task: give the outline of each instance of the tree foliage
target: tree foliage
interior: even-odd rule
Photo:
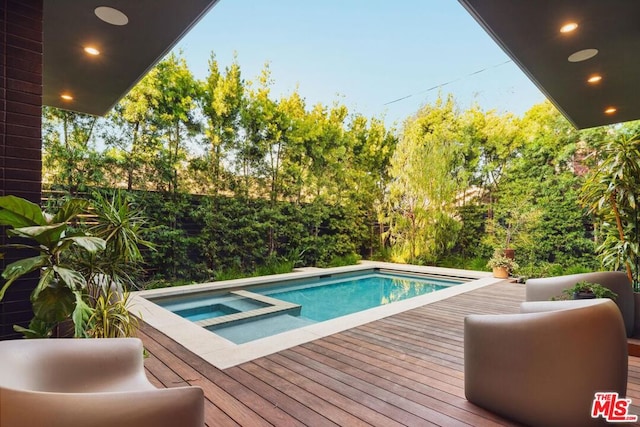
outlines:
[[[91,187],[126,188],[153,225],[144,237],[156,246],[148,255],[149,272],[185,280],[203,280],[233,269],[249,271],[278,260],[308,265],[330,265],[337,257],[366,256],[420,263],[447,264],[450,259],[485,259],[475,264],[483,266],[495,248],[514,247],[521,265],[594,267],[596,240],[606,266],[616,268],[638,252],[634,224],[637,169],[636,124],[578,132],[547,102],[532,107],[523,117],[473,107],[461,112],[452,96],[440,96],[405,120],[400,129],[386,127],[383,118],[359,115],[340,103],[308,105],[297,89],[277,99],[272,92],[273,83],[268,64],[254,80],[246,80],[236,57],[228,66],[220,65],[212,52],[206,78],[195,79],[181,55],[170,55],[156,66],[103,119],[52,109],[43,110],[45,180],[76,192]],[[584,175],[590,175],[583,191]]]
[[[98,122],[98,118],[89,115],[48,107],[43,107],[43,164],[45,172],[45,179],[50,179],[67,187],[72,194],[80,191],[84,191],[90,186],[103,182],[104,167],[103,158],[97,151],[93,143],[93,138]]]
[[[444,100],[439,97],[434,106],[428,105],[422,108],[416,115],[405,122],[403,133],[391,162],[391,172],[392,180],[389,193],[390,221],[389,237],[394,244],[395,254],[401,260],[415,262],[421,255],[432,262],[452,248],[456,241],[459,224],[453,217],[457,193],[467,187],[465,177],[458,173],[457,164],[461,156],[462,145],[460,141],[460,118],[451,96]]]
[[[639,243],[637,190],[640,184],[640,131],[637,124],[621,126],[617,132],[599,141],[595,147],[596,166],[590,174],[582,192],[583,201],[596,219],[599,236],[598,249],[603,265],[612,269],[624,268],[630,281],[637,282],[638,262],[638,243]]]

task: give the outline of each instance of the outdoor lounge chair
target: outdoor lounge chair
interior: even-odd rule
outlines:
[[[530,279],[526,281],[526,301],[547,301],[554,297],[562,295],[563,290],[568,289],[572,287],[579,282],[584,281],[599,284],[609,289],[619,296],[614,301],[619,308],[623,318],[627,337],[631,337],[634,332],[634,328],[635,308],[633,290],[632,286],[624,272],[592,272],[544,278]]]
[[[465,377],[465,395],[469,401],[500,415],[529,426],[560,427],[602,425],[606,424],[602,418],[590,418],[595,392],[617,392],[621,398],[626,395],[628,365],[626,339],[621,315],[615,304],[607,299],[588,300],[540,302],[526,302],[521,305],[522,314],[488,315],[470,315],[465,318],[464,353]]]
[[[204,425],[204,402],[203,391],[198,387],[186,387],[157,389],[147,379],[143,365],[143,349],[141,341],[135,338],[115,338],[111,339],[41,339],[0,341],[0,426],[5,427],[32,427],[36,426],[59,427],[89,426],[96,427],[117,427],[175,426],[200,427]]]

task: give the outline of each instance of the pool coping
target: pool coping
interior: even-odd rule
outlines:
[[[266,304],[266,306],[223,316],[215,317],[194,322],[198,325],[203,327],[220,326],[229,323],[250,319],[254,317],[261,317],[265,315],[270,315],[287,312],[297,309],[299,314],[301,306],[298,304],[291,303],[266,296],[242,290],[230,291],[231,294],[256,301],[261,302]]]
[[[135,292],[131,293],[131,302],[129,311],[138,316],[147,324],[171,338],[219,369],[226,369],[248,361],[349,329],[405,311],[442,300],[503,281],[492,277],[491,273],[438,267],[432,267],[369,261],[363,261],[357,265],[323,269],[306,269],[283,274],[200,284]],[[372,269],[390,270],[400,272],[429,274],[472,279],[468,282],[431,293],[381,306],[263,338],[242,344],[236,344],[209,331],[198,325],[151,302],[146,298],[158,298],[171,296],[176,294],[185,295],[210,290],[234,290],[249,285],[265,284],[286,280],[304,279],[326,274],[336,274],[370,270]]]

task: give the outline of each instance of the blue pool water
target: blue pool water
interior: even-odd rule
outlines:
[[[304,284],[284,287],[261,289],[254,289],[253,292],[289,302],[302,305],[301,316],[318,322],[327,320],[364,310],[432,292],[443,289],[453,283],[445,284],[441,281],[426,280],[381,274],[371,274],[366,276],[344,279],[325,279],[322,283],[312,285]]]
[[[204,321],[203,326],[215,333],[239,344],[301,327],[432,292],[462,283],[461,281],[401,275],[369,271],[364,273],[312,279],[287,284],[247,287],[240,293],[211,293],[186,297],[175,297],[158,304],[194,322]],[[266,313],[260,310],[277,304],[267,303],[260,296],[299,305],[282,311]],[[244,318],[224,317],[235,313],[245,314]],[[206,322],[217,318],[218,323],[212,324]]]
[[[174,312],[179,315],[186,318],[191,321],[195,322],[201,320],[209,319],[215,317],[219,317],[240,312],[240,310],[221,304],[213,304],[209,305],[205,305],[179,310],[175,310]]]

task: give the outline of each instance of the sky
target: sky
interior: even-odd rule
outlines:
[[[221,68],[231,64],[235,52],[244,80],[256,80],[267,61],[272,73],[274,99],[289,95],[297,88],[309,108],[319,102],[327,106],[336,101],[346,105],[350,111],[384,119],[387,125],[399,125],[423,105],[434,102],[439,93],[453,95],[459,107],[464,110],[476,103],[484,109],[521,115],[534,105],[543,101],[545,97],[456,0],[220,0],[209,12],[174,48],[174,52],[181,51],[195,77],[202,80],[208,73],[208,61],[213,51]]]

